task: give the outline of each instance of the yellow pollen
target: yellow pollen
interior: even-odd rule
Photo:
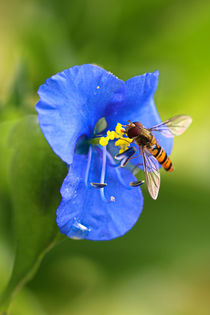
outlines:
[[[115,131],[108,130],[107,132],[107,136],[105,137],[101,137],[99,140],[99,144],[103,146],[109,145],[108,144],[110,139],[111,140],[115,140],[116,138],[115,145],[116,147],[117,145],[120,149],[119,148],[119,153],[121,153],[125,151],[130,145],[133,141],[133,140],[129,138],[125,135],[125,131],[120,123],[117,123],[115,130]]]
[[[107,132],[107,136],[110,140],[114,140],[117,136],[116,132],[114,131],[112,131],[108,130]]]
[[[115,130],[118,135],[121,136],[123,135],[123,130],[125,129],[123,129],[121,124],[119,123],[117,123]]]
[[[120,146],[118,147],[126,146],[129,144],[127,143],[122,139],[118,139],[115,143],[115,146]]]
[[[108,144],[109,140],[109,138],[107,137],[101,137],[99,140],[99,144],[103,146],[106,146]]]
[[[123,152],[129,147],[131,142],[132,142],[132,139],[125,137],[127,138],[122,138],[118,139],[115,143],[115,146],[119,146],[120,147],[119,154]]]
[[[122,152],[126,151],[127,147],[123,147],[119,150],[119,154],[124,153]]]

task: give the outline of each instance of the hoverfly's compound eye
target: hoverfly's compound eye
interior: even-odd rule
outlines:
[[[144,128],[143,127],[143,125],[139,122],[134,122],[132,123],[140,129]]]
[[[140,129],[137,125],[136,127],[133,123],[134,126],[130,126],[129,128],[129,125],[126,129],[127,136],[132,139],[133,138],[137,136],[139,136],[139,135],[141,132],[141,127]]]
[[[127,136],[132,139],[133,138],[134,138],[140,134],[143,127],[143,125],[139,122],[134,122],[132,124],[129,120],[129,125],[127,125],[126,132]]]

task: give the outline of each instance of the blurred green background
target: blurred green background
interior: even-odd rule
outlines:
[[[193,119],[193,124],[186,133],[175,141],[172,157],[175,167],[174,173],[168,174],[161,171],[162,180],[159,198],[154,202],[143,187],[145,200],[143,213],[135,227],[123,237],[109,242],[98,242],[66,240],[51,250],[44,258],[38,271],[32,280],[19,292],[13,301],[9,314],[24,315],[112,314],[169,315],[210,315],[210,204],[209,200],[210,186],[209,182],[210,140],[209,132],[210,96],[210,2],[203,0],[198,1],[160,0],[59,0],[0,0],[0,119],[1,125],[0,146],[5,148],[0,157],[0,290],[4,287],[10,274],[14,257],[15,239],[13,223],[13,206],[9,186],[8,173],[10,152],[6,148],[5,136],[8,127],[15,120],[29,114],[35,114],[34,107],[38,99],[36,92],[39,86],[50,76],[76,64],[93,63],[102,66],[124,80],[139,74],[156,70],[160,71],[159,85],[155,98],[159,112],[163,120],[178,114],[189,114]]]

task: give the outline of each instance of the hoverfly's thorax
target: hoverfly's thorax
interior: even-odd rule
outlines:
[[[136,143],[141,146],[149,146],[150,142],[148,138],[143,135],[139,135],[135,140]]]
[[[150,143],[151,147],[152,146],[156,145],[157,142],[154,136],[151,134],[152,135]]]

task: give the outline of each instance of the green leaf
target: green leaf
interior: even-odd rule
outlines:
[[[46,141],[40,130],[36,116],[30,116],[20,121],[15,128],[10,138],[10,144],[14,149],[10,170],[10,181],[11,193],[14,209],[14,219],[16,243],[16,253],[12,273],[8,284],[0,299],[0,311],[5,311],[8,307],[11,299],[14,294],[24,283],[30,279],[46,252],[62,237],[56,225],[56,210],[60,201],[60,195],[59,190],[67,171],[66,165],[55,155]]]
[[[8,145],[8,137],[15,125],[16,121],[6,121],[0,124],[0,153],[1,151],[0,158],[0,239],[4,239],[4,241],[8,241],[8,225],[10,224],[11,220],[10,221],[11,215],[11,206],[9,189],[8,176],[8,171],[10,164],[12,152]]]
[[[107,127],[107,122],[105,118],[103,116],[102,118],[98,120],[95,126],[94,130],[94,134],[96,135],[104,131]]]
[[[19,62],[19,63],[14,74],[14,77],[11,85],[9,91],[9,95],[8,99],[6,103],[6,106],[11,105],[14,107],[25,107],[28,102],[26,102],[26,95],[27,97],[30,91],[29,85],[29,81],[27,65],[23,60]]]

